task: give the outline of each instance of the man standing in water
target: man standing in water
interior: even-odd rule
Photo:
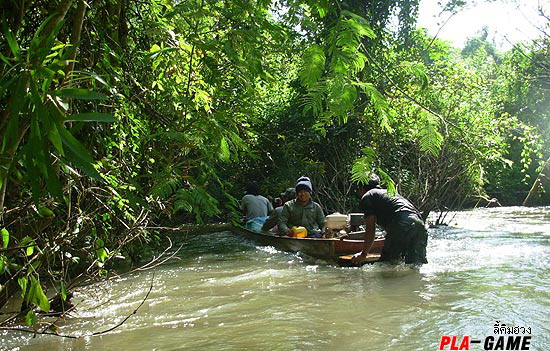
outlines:
[[[375,238],[375,227],[377,223],[386,231],[385,243],[380,261],[396,261],[405,258],[405,263],[420,264],[427,263],[426,255],[427,233],[424,223],[419,212],[411,202],[399,195],[390,196],[385,189],[381,189],[379,176],[372,174],[367,185],[361,184],[359,190],[362,197],[360,204],[361,211],[364,212],[365,224],[365,240],[362,252],[355,254],[352,258],[352,263],[359,264],[364,262]]]

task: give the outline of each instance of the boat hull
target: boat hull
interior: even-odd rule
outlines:
[[[354,254],[361,251],[363,247],[364,240],[358,240],[331,238],[296,238],[285,236],[280,236],[267,232],[256,232],[240,227],[234,226],[231,230],[234,234],[255,242],[261,245],[271,246],[284,251],[295,252],[299,252],[315,258],[323,259],[332,262],[339,263],[339,257]],[[384,238],[375,239],[369,254],[373,254],[373,262],[375,257],[379,258],[379,255],[382,251],[384,244]]]

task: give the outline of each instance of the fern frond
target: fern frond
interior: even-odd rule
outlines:
[[[346,10],[341,12],[341,17],[345,17],[349,18],[348,24],[356,30],[357,34],[361,38],[366,36],[372,39],[376,37],[375,32],[371,28],[367,20],[364,18],[356,14]]]
[[[188,189],[181,189],[177,191],[174,203],[174,212],[181,211],[187,212],[194,215],[197,223],[204,223],[204,218],[216,215],[222,212],[218,207],[218,201],[207,192],[203,187],[192,186]]]
[[[420,150],[429,154],[435,157],[440,153],[441,147],[443,143],[443,136],[438,132],[439,124],[439,119],[436,118],[430,115],[426,114],[424,123],[423,127],[419,131],[419,140]]]
[[[369,175],[372,171],[372,164],[368,162],[368,161],[365,157],[361,157],[355,161],[352,167],[352,174],[351,179],[353,182],[357,182],[365,184],[368,183]]]
[[[325,99],[326,89],[325,82],[319,81],[309,89],[306,95],[302,99],[302,105],[304,108],[304,114],[311,110],[315,116],[319,115],[323,110],[323,103]]]
[[[229,160],[231,155],[229,147],[229,145],[226,138],[222,136],[221,140],[220,141],[220,159],[223,161],[227,161]]]
[[[180,176],[171,172],[169,173],[158,173],[150,176],[156,181],[149,192],[149,195],[162,199],[166,199],[177,191],[183,184],[181,176]]]
[[[354,163],[352,167],[352,173],[351,178],[353,182],[357,182],[367,184],[370,176],[374,169],[374,165],[376,158],[376,154],[374,150],[369,148],[362,149],[363,156],[357,159]]]
[[[377,172],[380,178],[381,184],[385,185],[387,190],[389,194],[394,195],[396,194],[396,190],[395,185],[392,179],[391,178],[382,168],[378,167]]]
[[[300,80],[302,85],[308,88],[312,87],[318,82],[322,75],[325,69],[325,60],[326,62],[325,54],[322,48],[318,45],[313,45],[306,49],[303,55],[303,65],[300,71]]]
[[[373,84],[369,83],[359,82],[355,82],[354,84],[360,87],[365,94],[370,100],[378,116],[379,120],[380,127],[390,133],[394,130],[391,126],[390,110],[387,101],[384,97]]]
[[[407,74],[414,76],[420,84],[422,90],[424,90],[428,87],[429,83],[429,78],[426,72],[426,67],[422,63],[414,62],[401,62],[401,66]]]
[[[329,92],[327,98],[327,107],[330,112],[331,113],[345,120],[348,112],[353,110],[355,102],[357,98],[357,91],[355,86],[346,81],[342,79],[336,79],[331,81]]]

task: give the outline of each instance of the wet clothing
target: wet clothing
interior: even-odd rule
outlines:
[[[299,203],[298,205],[296,198],[285,203],[279,217],[278,226],[278,230],[280,234],[286,234],[292,226],[301,226],[305,227],[308,233],[308,236],[312,236],[315,231],[319,231],[324,232],[325,222],[325,216],[319,204],[311,200],[310,200],[308,204],[302,207]]]
[[[386,190],[378,186],[367,191],[363,196],[360,203],[360,207],[364,214],[365,218],[370,215],[375,215],[377,224],[381,226],[386,232],[385,242],[381,260],[386,261],[392,261],[405,258],[405,263],[417,263],[415,264],[427,263],[426,255],[427,237],[427,232],[424,223],[418,210],[408,200],[401,196],[397,195],[392,196],[388,195]]]
[[[246,219],[249,220],[258,217],[264,217],[268,215],[273,209],[271,202],[265,197],[261,195],[246,194],[241,201],[241,210],[245,211],[246,215]]]

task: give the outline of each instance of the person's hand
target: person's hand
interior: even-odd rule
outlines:
[[[367,255],[366,253],[360,252],[355,254],[354,254],[351,259],[352,263],[357,265],[361,264],[366,261]]]

